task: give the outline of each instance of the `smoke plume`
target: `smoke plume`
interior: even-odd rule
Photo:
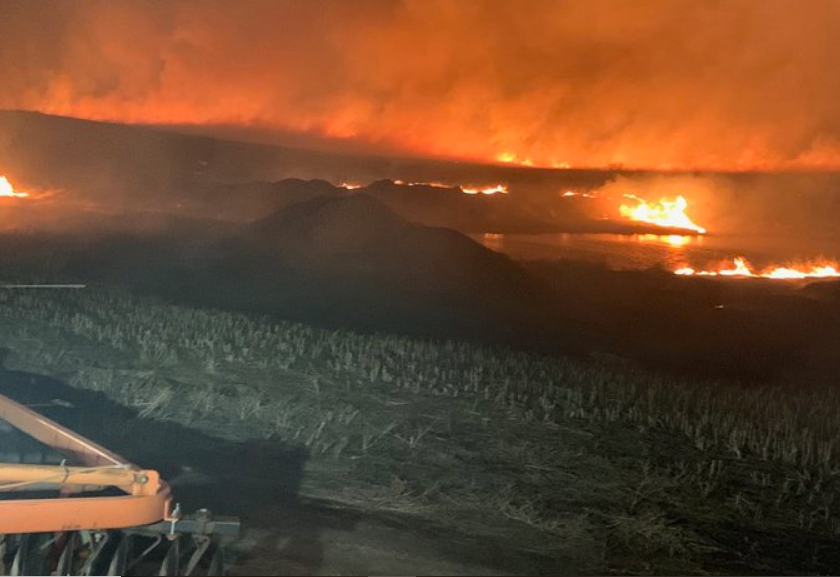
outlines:
[[[296,0],[76,0],[1,0],[0,5],[0,108],[18,108],[118,122],[229,127],[284,138],[300,136],[353,149],[485,161],[506,161],[543,166],[749,169],[840,168],[840,71],[835,62],[840,49],[840,3],[833,0],[707,0],[532,0],[526,3],[503,0],[320,0],[316,3]]]

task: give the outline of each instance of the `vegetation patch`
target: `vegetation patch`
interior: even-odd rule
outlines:
[[[547,559],[577,572],[696,573],[768,572],[824,574],[840,563],[835,544],[840,534],[840,505],[835,499],[838,486],[838,393],[830,388],[747,386],[729,382],[692,381],[607,363],[584,363],[462,342],[421,340],[323,329],[232,313],[175,306],[114,290],[90,289],[72,292],[4,292],[0,298],[0,345],[12,351],[6,366],[56,377],[135,409],[140,418],[170,420],[228,439],[270,439],[307,448],[309,455],[302,493],[342,506],[414,518]]]

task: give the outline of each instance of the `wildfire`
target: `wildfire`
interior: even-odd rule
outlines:
[[[648,243],[646,242],[663,243],[672,247],[681,247],[686,245],[696,239],[694,237],[686,235],[665,235],[643,234],[635,236],[639,242]]]
[[[506,151],[495,155],[494,159],[499,163],[508,164],[513,164],[526,167],[533,167],[537,166],[544,167],[550,166],[543,161],[538,162],[529,156],[522,158],[510,151]],[[570,164],[563,162],[553,162],[549,165],[554,168],[570,168]]]
[[[356,190],[362,188],[362,185],[357,183],[351,183],[343,182],[340,184],[340,188],[342,188],[346,190]]]
[[[761,278],[777,280],[804,279],[813,278],[840,278],[840,271],[836,263],[825,263],[803,266],[791,266],[773,267],[765,269],[760,272],[755,272],[743,256],[733,259],[733,268],[723,268],[712,271],[698,271],[689,267],[682,268],[673,272],[678,275],[691,276],[715,276]]]
[[[466,186],[464,185],[450,184],[438,181],[426,182],[415,182],[398,179],[392,181],[394,185],[412,187],[425,187],[441,189],[457,189],[466,194],[473,195],[484,194],[482,195],[505,194],[509,193],[507,185],[503,184],[485,185],[474,185]],[[342,184],[343,188],[348,188],[348,184]]]
[[[411,187],[420,186],[435,188],[453,188],[453,186],[444,183],[438,182],[409,182],[402,180],[398,179],[393,181],[394,184],[402,186],[407,186]]]
[[[593,198],[597,198],[597,194],[588,193],[584,192],[582,193],[568,190],[563,192],[559,193],[561,197],[565,198],[578,197],[588,198],[592,199]]]
[[[477,194],[489,195],[498,194],[508,194],[508,187],[503,184],[498,184],[496,185],[488,186],[483,188],[473,187],[466,187],[462,186],[460,187],[463,193],[474,195]]]
[[[619,209],[621,215],[634,221],[643,222],[669,228],[691,230],[704,235],[707,230],[693,222],[686,213],[688,202],[681,194],[674,199],[663,198],[659,202],[651,204],[641,198],[631,194],[625,194],[623,197],[636,201],[637,205],[633,207],[622,204]]]
[[[25,192],[16,191],[6,177],[0,176],[0,197],[24,198],[29,196],[29,194]]]

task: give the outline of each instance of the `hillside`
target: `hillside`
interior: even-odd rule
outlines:
[[[282,207],[318,195],[341,195],[347,191],[335,185],[342,182],[372,183],[365,190],[408,219],[467,232],[496,232],[589,231],[632,232],[640,230],[617,223],[606,224],[586,215],[575,200],[555,198],[558,186],[596,187],[615,175],[608,171],[554,171],[410,159],[359,156],[229,140],[159,128],[88,121],[29,112],[0,110],[0,174],[8,176],[24,190],[49,191],[54,201],[62,203],[61,210],[110,212],[154,210],[195,216],[244,221],[263,217]],[[512,194],[492,197],[461,194],[457,184],[510,183]],[[67,219],[42,211],[25,220],[40,223]],[[396,180],[451,183],[448,188],[395,184]]]
[[[512,342],[541,337],[540,325],[556,334],[538,305],[545,296],[531,276],[506,256],[489,250],[457,231],[414,224],[368,195],[357,194],[341,196],[320,196],[290,205],[252,223],[222,227],[214,220],[169,220],[147,225],[143,232],[122,232],[100,223],[101,232],[78,238],[66,236],[40,241],[36,251],[58,267],[49,273],[53,279],[66,276],[90,283],[117,283],[180,302],[273,315],[325,325],[405,332],[415,334],[456,336]]]
[[[340,197],[319,197],[289,206],[244,228],[239,234],[212,246],[202,278],[231,298],[243,291],[248,294],[249,306],[267,307],[298,318],[302,314],[367,326],[393,326],[399,324],[433,332],[457,330],[458,325],[469,332],[480,328],[499,334],[511,326],[499,320],[513,321],[520,315],[530,316],[520,302],[535,291],[528,276],[510,258],[485,248],[458,232],[415,224],[391,211],[381,202],[363,193]]]

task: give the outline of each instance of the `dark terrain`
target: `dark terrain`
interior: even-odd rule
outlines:
[[[698,198],[700,205],[712,202],[710,229],[753,232],[757,227],[782,234],[805,231],[835,235],[840,211],[840,176],[836,173],[662,173],[620,170],[547,169],[396,158],[345,155],[182,134],[165,129],[93,122],[22,111],[0,111],[0,172],[25,190],[47,192],[55,210],[15,207],[18,217],[9,219],[10,206],[4,209],[3,227],[30,228],[46,225],[73,228],[92,226],[106,214],[145,213],[146,225],[172,214],[244,221],[259,219],[287,205],[317,196],[347,194],[339,185],[345,182],[366,186],[364,191],[411,221],[468,232],[561,232],[668,233],[664,229],[629,224],[616,220],[615,208],[584,197],[561,197],[563,191],[589,192],[619,181],[630,186],[653,187],[668,197],[682,193],[685,186],[698,189],[711,199]],[[458,186],[485,186],[507,184],[511,194],[465,195]],[[436,182],[442,182],[445,187],[418,184]]]
[[[0,291],[1,345],[12,350],[1,390],[23,400],[64,398],[80,408],[72,414],[49,413],[144,466],[161,468],[187,506],[216,506],[246,522],[240,573],[402,572],[414,566],[431,573],[825,573],[837,565],[833,542],[840,530],[836,507],[836,375],[840,367],[840,282],[682,278],[664,270],[617,271],[582,262],[516,262],[469,239],[467,231],[643,231],[594,219],[582,204],[557,197],[560,172],[565,185],[595,188],[616,175],[615,171],[547,171],[340,156],[4,111],[0,115],[0,169],[36,197],[3,204],[0,219],[8,225],[0,238],[0,277],[9,282],[80,282],[89,287],[76,293]],[[457,184],[510,183],[510,195],[465,195]],[[432,168],[447,176],[452,187],[395,185],[395,178],[432,182]],[[351,191],[312,176],[372,183]],[[818,219],[829,223],[840,206],[830,197]],[[763,181],[764,175],[731,177],[745,183]],[[780,218],[768,206],[762,222]]]
[[[197,219],[156,220],[156,228],[126,234],[102,221],[85,235],[7,235],[4,254],[7,272],[95,283],[116,283],[178,302],[269,315],[330,327],[390,331],[419,336],[461,338],[544,352],[580,356],[609,354],[645,366],[689,374],[763,381],[790,378],[824,379],[839,365],[840,311],[837,281],[792,281],[688,279],[663,271],[611,271],[597,265],[582,263],[517,263],[478,244],[458,232],[411,223],[365,193],[346,196],[319,196],[287,207],[254,222],[237,225]]]
[[[357,510],[299,496],[308,451],[277,440],[226,441],[170,421],[160,421],[138,418],[137,412],[109,400],[104,394],[80,390],[44,375],[6,369],[0,363],[0,393],[26,405],[35,405],[43,415],[105,446],[133,462],[159,471],[170,483],[184,512],[209,507],[218,514],[235,513],[243,525],[242,538],[229,549],[230,575],[301,575],[362,573],[366,571],[399,572],[411,567],[431,573],[486,574],[516,573],[517,568],[526,567],[540,571],[540,558],[521,555],[500,556],[494,543],[477,543],[454,531],[446,531],[446,539],[441,539],[441,528],[406,516]],[[334,556],[338,547],[345,552],[339,559]],[[0,362],[9,352],[0,348]],[[53,403],[58,398],[64,406]]]

